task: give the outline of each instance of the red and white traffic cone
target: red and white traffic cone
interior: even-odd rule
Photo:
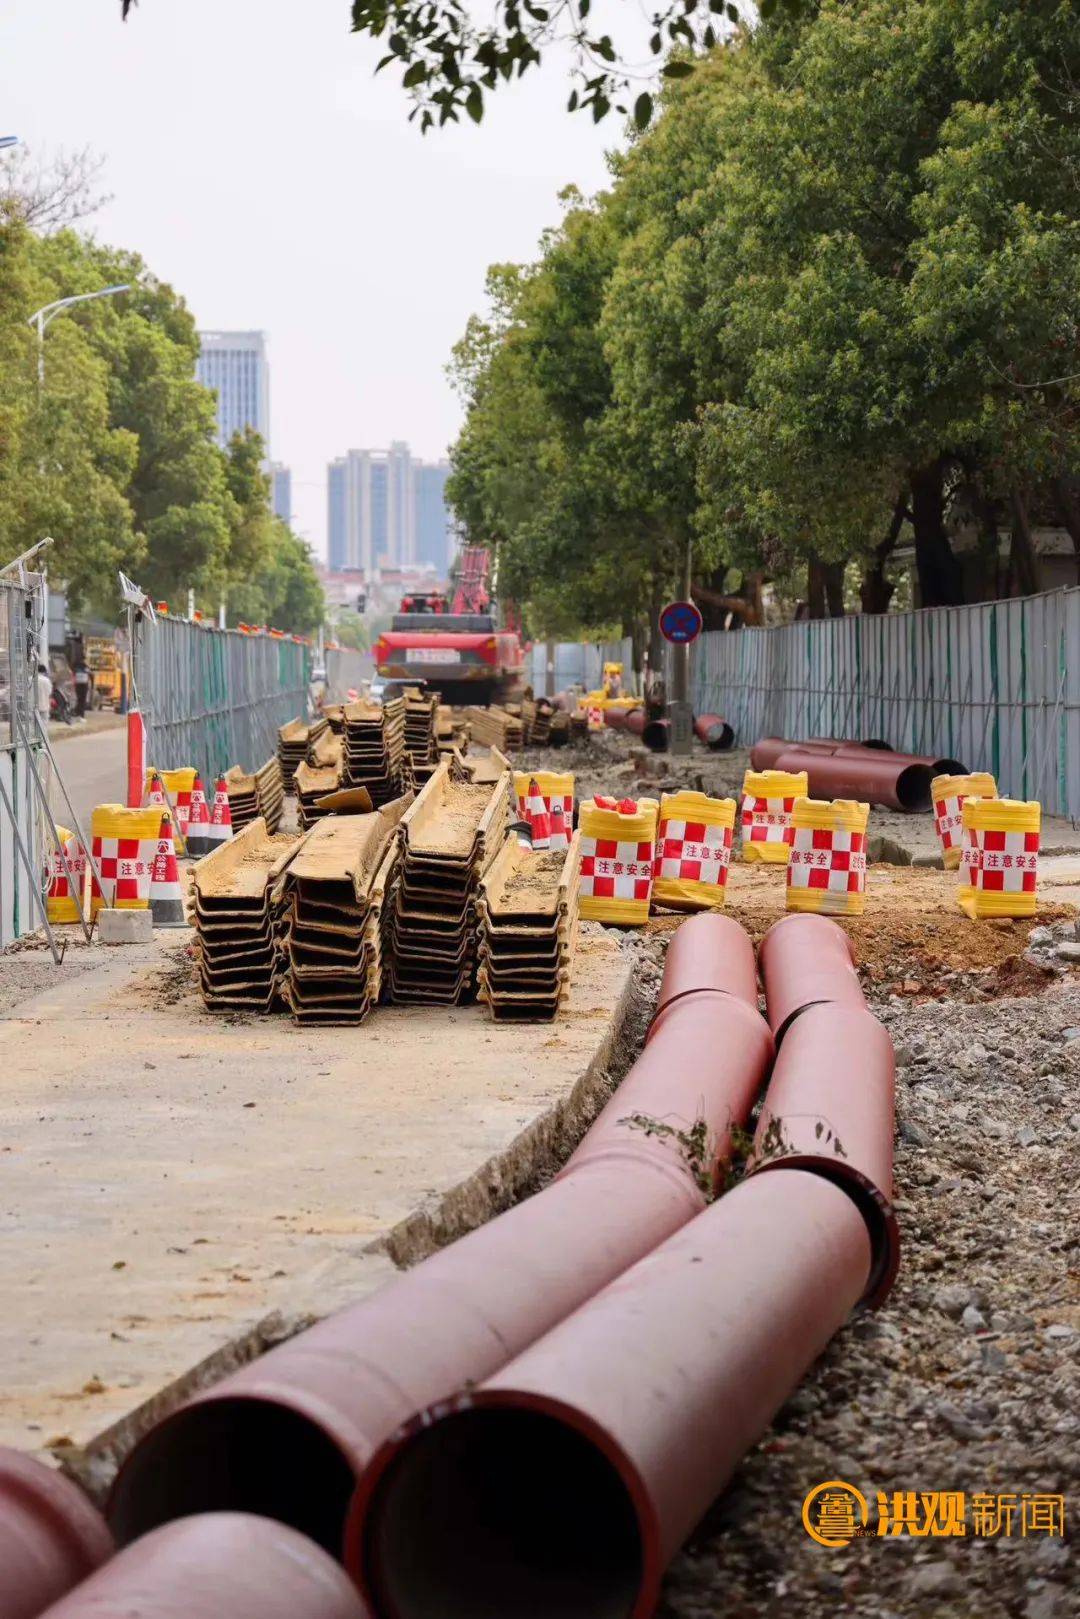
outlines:
[[[230,805],[224,776],[219,776],[215,789],[207,836],[208,848],[212,851],[233,837]]]
[[[566,815],[561,799],[556,799],[552,805],[550,820],[550,830],[549,847],[553,850],[564,850],[568,848],[570,839],[566,823]]]
[[[156,852],[151,874],[149,900],[153,927],[176,927],[187,926],[173,835],[172,820],[167,810],[162,817]]]
[[[152,771],[148,790],[146,794],[144,807],[155,807],[161,809],[164,813],[168,808],[168,802],[162,778],[158,770]]]
[[[188,854],[195,859],[201,858],[210,852],[215,845],[210,841],[210,818],[205,789],[201,776],[196,775],[192,790],[190,812],[187,831],[185,840]]]
[[[550,846],[551,818],[549,808],[534,778],[530,781],[527,811],[527,816],[532,828],[532,848],[547,850]]]

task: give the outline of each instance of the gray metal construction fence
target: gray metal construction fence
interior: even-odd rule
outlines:
[[[254,771],[276,752],[279,726],[307,712],[311,648],[292,639],[250,635],[179,618],[161,617],[154,621],[143,618],[136,636],[135,695],[148,723],[148,762],[162,769],[195,766],[204,777],[214,777],[234,764]]]
[[[43,816],[32,785],[31,753],[41,771],[41,750],[36,745],[35,721],[37,648],[44,613],[40,578],[32,574],[27,583],[0,578],[0,948],[5,947],[21,934],[40,925],[40,912],[34,893],[35,886],[18,850],[20,841],[33,875],[41,871],[43,859]]]
[[[1045,811],[1080,819],[1080,589],[1063,589],[1031,597],[957,607],[797,623],[781,627],[704,633],[692,649],[692,690],[695,712],[718,712],[734,726],[738,743],[748,745],[761,736],[881,738],[901,750],[960,758],[969,768],[992,771],[1003,795],[1039,799]],[[590,650],[597,665],[602,652]]]

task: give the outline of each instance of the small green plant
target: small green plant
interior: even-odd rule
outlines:
[[[707,1201],[711,1202],[716,1194],[715,1173],[716,1147],[705,1120],[699,1117],[688,1129],[681,1129],[648,1115],[637,1113],[621,1119],[619,1123],[642,1131],[648,1136],[655,1136],[669,1139],[676,1145],[696,1184]]]

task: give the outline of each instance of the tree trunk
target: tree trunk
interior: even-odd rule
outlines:
[[[825,617],[825,578],[823,566],[817,556],[810,556],[807,565],[807,608],[806,617],[810,619],[821,619]]]
[[[845,561],[822,564],[825,598],[828,616],[835,618],[841,617],[845,615],[844,595]]]
[[[884,613],[888,611],[894,588],[885,575],[885,565],[896,546],[903,523],[909,515],[905,495],[901,495],[896,504],[886,536],[876,547],[864,564],[860,590],[861,611],[865,614]]]
[[[952,550],[944,523],[944,468],[941,459],[911,472],[912,517],[921,606],[959,605],[963,598],[962,569]]]
[[[1012,535],[1010,551],[1010,570],[1016,580],[1021,595],[1036,594],[1039,588],[1037,566],[1027,508],[1023,495],[1019,489],[1014,487],[1010,492],[1010,503],[1012,514]]]

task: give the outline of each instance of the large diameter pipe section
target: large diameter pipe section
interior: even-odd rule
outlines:
[[[645,710],[640,708],[629,711],[626,718],[624,729],[629,733],[640,738],[643,733],[646,722]]]
[[[754,1006],[727,993],[687,996],[665,1012],[665,1022],[556,1179],[533,1197],[397,1277],[364,1300],[269,1352],[169,1416],[138,1445],[118,1476],[110,1505],[110,1519],[121,1544],[184,1514],[218,1510],[251,1511],[286,1522],[337,1553],[355,1479],[381,1441],[413,1412],[488,1377],[700,1212],[718,1159],[730,1153],[732,1128],[746,1123],[773,1058],[773,1037]],[[753,974],[753,945],[743,932],[730,948],[743,956],[742,979]]]
[[[423,1413],[383,1448],[360,1483],[346,1538],[346,1561],[378,1619],[538,1619],[646,1619],[654,1613],[666,1564],[864,1292],[871,1257],[865,1224],[849,1198],[821,1177],[796,1171],[744,1181],[481,1387],[461,1394],[445,1408]]]
[[[700,913],[687,919],[677,928],[669,943],[657,1006],[650,1032],[651,1037],[662,1014],[675,1002],[694,993],[727,993],[753,1008],[757,1003],[757,970],[752,951],[744,949],[745,931],[733,918],[715,914]]]
[[[855,1010],[865,1010],[866,1002],[854,963],[849,936],[839,924],[825,916],[794,913],[781,919],[768,930],[759,948],[759,959],[766,996],[766,1015],[778,1047],[794,1019],[808,1007],[821,1002],[834,1002]]]
[[[800,745],[781,754],[775,768],[790,772],[807,772],[809,796],[822,799],[847,798],[910,813],[928,811],[931,807],[932,769],[924,763],[905,763],[891,752],[817,753]]]
[[[894,1051],[888,1032],[869,1011],[826,1002],[807,1007],[788,1027],[763,1102],[747,1172],[749,1176],[776,1170],[811,1170],[847,1192],[865,1221],[873,1250],[864,1303],[878,1306],[891,1289],[899,1264],[899,1227],[892,1199],[894,1112]]]
[[[756,771],[775,769],[780,758],[787,752],[794,749],[829,755],[836,751],[836,744],[822,740],[802,743],[776,737],[762,738],[752,746],[751,753],[751,766]]]
[[[76,1484],[22,1452],[0,1446],[0,1614],[3,1619],[34,1619],[113,1555],[113,1540],[104,1520]]]
[[[614,708],[608,707],[603,710],[604,723],[606,727],[618,731],[624,730],[626,726],[626,720],[628,716],[628,710],[621,708]]]
[[[670,737],[671,721],[666,717],[651,719],[645,722],[640,734],[645,746],[651,751],[658,752],[665,752],[670,750]]]
[[[730,749],[734,746],[735,735],[733,727],[718,714],[705,714],[694,718],[694,734],[712,751],[721,751]]]
[[[49,1610],[45,1619],[368,1619],[367,1610],[348,1576],[334,1560],[296,1531],[266,1519],[239,1514],[212,1514],[186,1518],[150,1533],[124,1551]]]
[[[879,744],[844,742],[839,744],[835,751],[841,754],[862,754],[884,751],[890,764],[922,765],[931,770],[932,774],[967,774],[966,768],[961,761],[947,756],[922,755],[894,750],[890,748],[882,749]]]

